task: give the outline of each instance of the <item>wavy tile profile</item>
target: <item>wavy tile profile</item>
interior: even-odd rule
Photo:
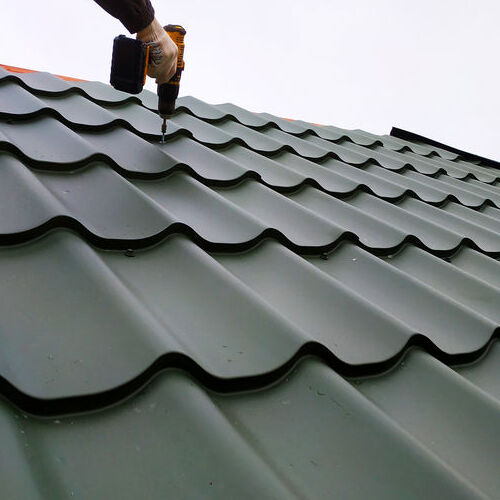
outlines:
[[[212,122],[227,119],[232,119],[248,127],[260,129],[270,126],[274,126],[290,134],[299,135],[309,132],[324,139],[336,141],[346,139],[362,146],[368,146],[379,144],[396,151],[409,150],[418,154],[427,155],[435,154],[447,159],[454,160],[458,158],[456,154],[443,149],[414,143],[386,135],[382,136],[377,136],[361,130],[348,130],[330,126],[321,126],[297,120],[288,120],[274,116],[268,113],[253,113],[231,103],[215,105],[209,105],[202,101],[190,96],[178,98],[177,105],[177,111],[185,111],[205,121]],[[76,81],[64,81],[49,73],[38,72],[28,73],[13,73],[0,66],[0,82],[8,83],[13,82],[28,90],[42,95],[53,96],[61,96],[75,92],[99,104],[115,104],[129,102],[137,103],[153,111],[157,111],[157,96],[152,92],[145,90],[136,96],[114,90],[108,85],[98,82]]]
[[[0,65],[0,466],[0,497],[13,498],[314,498],[484,498],[498,495],[500,327],[500,172],[485,160],[470,161],[456,153],[419,142],[283,119],[264,113],[252,113],[232,104],[210,105],[192,97],[179,98],[175,116],[169,121],[167,142],[160,145],[156,95],[146,91],[134,97],[95,82],[65,81],[47,73],[13,73]]]
[[[410,345],[418,345],[448,364],[476,360],[496,336],[500,317],[489,304],[498,300],[496,286],[456,267],[454,261],[468,253],[480,262],[480,270],[500,254],[499,191],[494,170],[422,147],[386,147],[384,140],[321,136],[316,129],[301,129],[303,123],[273,122],[230,105],[214,107],[186,97],[171,122],[169,141],[163,146],[150,138],[158,133],[158,117],[138,98],[128,99],[109,88],[62,81],[30,73],[0,78],[2,104],[0,130],[1,164],[0,267],[11,293],[0,322],[6,355],[0,358],[1,390],[13,400],[40,413],[97,407],[126,396],[165,367],[184,367],[210,387],[229,390],[260,385],[276,379],[305,354],[315,354],[343,374],[372,374],[391,367]],[[13,303],[30,303],[34,294],[44,315],[34,317],[12,313]],[[428,281],[434,274],[465,283],[450,290]],[[486,304],[469,294],[450,296],[465,287],[489,298]],[[44,332],[31,350],[26,348],[33,331]],[[34,371],[26,373],[16,368],[23,359]],[[311,300],[304,301],[299,283],[307,288]],[[427,315],[406,305],[420,303]],[[50,293],[35,293],[39,286],[48,287]],[[418,262],[415,269],[396,266]],[[113,363],[103,362],[113,352]],[[85,298],[95,293],[95,302]]]
[[[444,362],[458,364],[477,359],[497,335],[500,316],[498,311],[500,263],[466,248],[449,263],[411,246],[385,262],[352,244],[344,244],[329,256],[303,258],[276,242],[268,242],[245,254],[209,254],[184,237],[175,237],[146,251],[136,252],[112,252],[93,249],[73,233],[58,231],[34,243],[0,250],[0,277],[9,294],[0,306],[2,391],[20,406],[35,413],[57,413],[66,408],[76,412],[120,399],[151,379],[156,372],[169,366],[186,368],[208,386],[224,391],[261,385],[283,375],[296,360],[309,353],[320,357],[342,374],[353,375],[376,373],[392,367],[410,345],[420,346]],[[14,304],[35,302],[42,315],[28,314]],[[39,332],[36,343],[30,342],[34,331]],[[405,304],[420,304],[409,310]]]
[[[96,162],[74,173],[54,173],[32,170],[14,157],[5,154],[0,157],[3,179],[0,187],[3,209],[0,215],[0,244],[16,244],[29,241],[55,228],[74,229],[98,247],[112,249],[143,248],[161,241],[171,234],[181,233],[189,236],[205,249],[215,251],[241,251],[252,247],[267,238],[272,238],[299,253],[319,253],[333,249],[342,241],[350,240],[376,254],[391,254],[409,242],[437,255],[450,255],[464,245],[492,256],[500,255],[499,210],[489,206],[477,212],[452,201],[439,208],[408,197],[392,204],[369,194],[358,192],[349,198],[339,199],[311,186],[289,193],[281,193],[254,180],[249,179],[229,187],[210,187],[186,173],[180,172],[159,180],[140,180],[126,179],[103,163]]]
[[[316,163],[337,160],[356,166],[373,165],[398,172],[409,169],[427,176],[446,174],[452,178],[466,180],[476,180],[494,185],[498,180],[498,171],[490,167],[485,167],[461,160],[452,161],[435,155],[421,155],[404,148],[397,151],[382,146],[380,142],[360,145],[344,139],[328,140],[306,131],[297,136],[274,127],[256,130],[226,117],[214,123],[207,122],[181,110],[169,122],[168,137],[172,139],[180,135],[190,137],[211,148],[221,148],[239,144],[258,153],[273,156],[287,151]],[[39,118],[37,125],[43,127],[50,117],[56,118],[61,128],[61,122],[72,128],[88,131],[108,130],[113,127],[120,127],[122,136],[128,130],[148,140],[159,139],[158,119],[157,114],[131,100],[121,101],[117,103],[99,104],[77,93],[68,93],[61,95],[37,95],[10,81],[0,82],[0,95],[5,103],[0,114],[12,127],[2,127],[3,134],[22,132],[23,124],[28,118]]]
[[[406,196],[411,196],[432,204],[440,204],[446,201],[454,201],[473,208],[480,208],[484,205],[500,206],[500,190],[497,186],[470,179],[459,180],[447,175],[441,175],[436,179],[414,171],[394,172],[376,165],[355,166],[332,159],[325,160],[318,164],[288,152],[280,153],[269,158],[236,144],[227,149],[217,151],[205,146],[186,136],[178,136],[164,145],[152,144],[123,127],[118,126],[102,131],[91,130],[75,131],[50,116],[41,116],[30,121],[0,122],[0,149],[13,153],[31,167],[46,170],[67,171],[82,167],[96,160],[102,160],[122,175],[129,178],[154,179],[164,177],[176,171],[185,171],[201,181],[210,184],[233,185],[246,178],[254,178],[277,190],[295,190],[303,186],[311,185],[328,193],[343,197],[358,191],[365,191],[392,202]],[[52,143],[57,143],[59,147],[53,148]]]
[[[415,350],[408,354],[396,370],[379,377],[347,381],[315,358],[303,359],[281,383],[257,392],[222,395],[206,390],[185,373],[174,371],[162,374],[142,392],[119,406],[85,415],[60,417],[42,420],[25,414],[0,401],[0,459],[4,465],[0,470],[3,494],[10,498],[36,498],[40,495],[56,499],[83,496],[94,498],[117,497],[126,499],[171,497],[180,498],[348,498],[494,498],[500,486],[496,465],[499,435],[497,375],[500,351],[497,344],[480,364],[467,369],[451,369],[425,353]]]

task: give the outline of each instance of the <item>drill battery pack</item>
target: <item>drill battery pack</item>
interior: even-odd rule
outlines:
[[[133,94],[137,94],[142,91],[146,78],[149,53],[149,46],[139,40],[129,38],[124,35],[120,35],[114,38],[111,68],[110,82],[113,87],[118,90]]]

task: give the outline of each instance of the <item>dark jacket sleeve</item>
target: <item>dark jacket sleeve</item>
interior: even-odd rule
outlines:
[[[150,1],[151,0],[95,0],[101,7],[114,17],[120,20],[130,33],[135,33],[143,29],[153,21],[154,17],[154,10]]]

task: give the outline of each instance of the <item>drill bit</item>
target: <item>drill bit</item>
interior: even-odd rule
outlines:
[[[166,124],[166,117],[163,117],[163,121],[161,129],[162,136],[161,141],[162,144],[166,143],[165,142],[165,136],[167,127]]]

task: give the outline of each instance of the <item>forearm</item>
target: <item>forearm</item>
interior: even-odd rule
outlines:
[[[120,20],[130,33],[135,33],[147,27],[154,20],[154,10],[151,4],[150,0],[95,0],[101,7],[114,17]]]

